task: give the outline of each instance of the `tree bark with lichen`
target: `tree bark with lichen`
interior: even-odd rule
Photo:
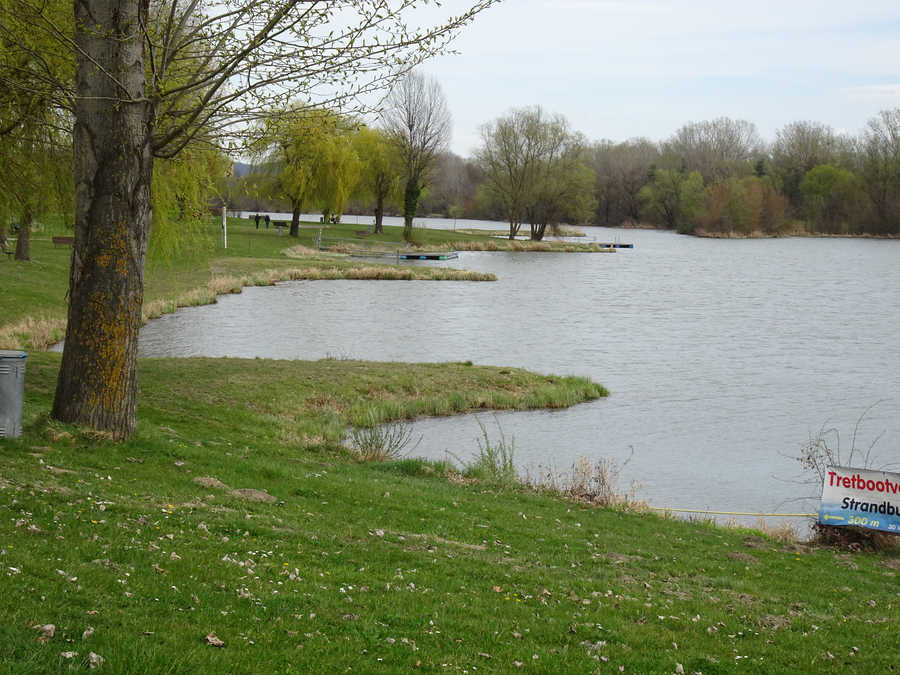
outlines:
[[[137,390],[137,350],[143,298],[143,277],[151,219],[150,197],[153,163],[151,146],[152,108],[144,95],[144,45],[140,28],[147,23],[148,3],[113,0],[76,0],[77,88],[74,135],[75,236],[70,273],[68,322],[65,345],[53,408],[54,418],[111,433],[116,440],[132,435],[136,422]],[[109,31],[120,37],[116,40],[107,39]],[[92,26],[104,26],[103,32],[92,30]]]

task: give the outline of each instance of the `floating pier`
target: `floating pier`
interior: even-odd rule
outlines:
[[[459,259],[459,255],[456,251],[448,252],[410,252],[388,251],[378,251],[374,250],[370,251],[357,250],[346,254],[352,257],[393,259],[397,261],[406,260],[423,260],[444,261]],[[328,250],[324,248],[320,250]]]
[[[446,252],[442,253],[436,252],[429,252],[427,253],[399,253],[398,256],[400,260],[449,260],[458,259],[459,257],[457,252]]]

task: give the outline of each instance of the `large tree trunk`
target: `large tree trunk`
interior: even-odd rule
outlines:
[[[26,206],[23,213],[22,220],[18,233],[17,243],[14,256],[15,260],[30,261],[30,240],[31,228],[33,220],[33,216],[30,208]]]
[[[142,27],[147,25],[148,0],[75,0],[76,96],[74,135],[75,239],[70,274],[68,324],[52,415],[59,420],[109,432],[118,440],[133,434],[136,424],[137,390],[137,343],[143,297],[143,276],[151,219],[151,183],[153,162],[151,153],[152,105],[144,99],[145,81]]]
[[[379,194],[376,198],[376,203],[374,211],[375,222],[374,227],[374,233],[382,233],[383,231],[384,196]]]
[[[293,237],[299,237],[299,223],[301,212],[302,204],[299,200],[291,199],[292,207],[292,219],[289,234]]]

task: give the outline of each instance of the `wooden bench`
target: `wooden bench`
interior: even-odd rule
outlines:
[[[52,243],[55,245],[65,245],[72,246],[74,243],[74,236],[52,236]]]

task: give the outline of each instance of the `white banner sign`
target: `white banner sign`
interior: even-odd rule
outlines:
[[[819,510],[819,523],[834,526],[853,525],[891,532],[900,532],[900,474],[863,469],[840,467],[828,467],[824,479],[822,498]]]

